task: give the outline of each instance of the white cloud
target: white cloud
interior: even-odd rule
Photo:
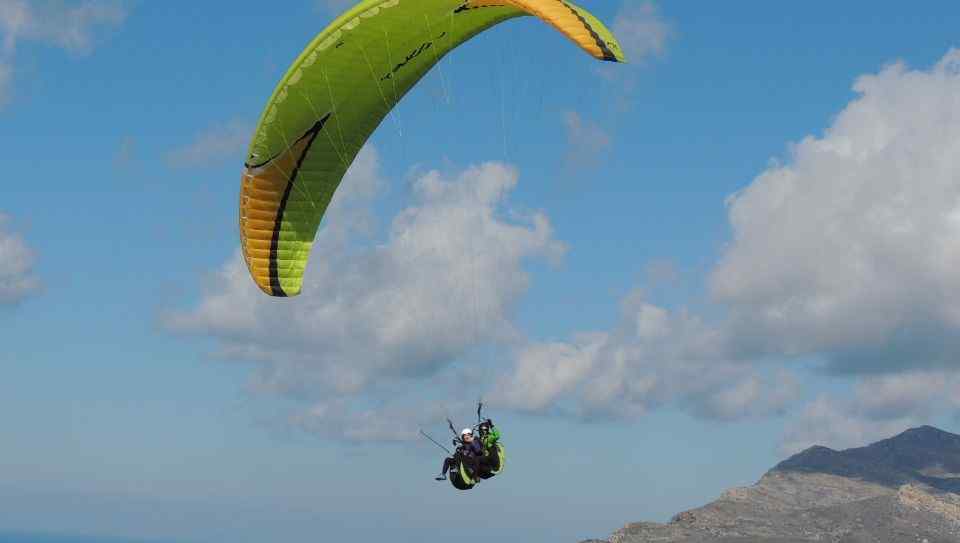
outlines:
[[[960,52],[951,51],[931,70],[910,70],[898,63],[858,80],[854,88],[861,94],[840,113],[822,138],[809,137],[793,147],[790,163],[772,167],[729,201],[734,238],[711,274],[712,293],[723,318],[712,325],[684,311],[669,311],[636,298],[627,301],[621,323],[612,331],[576,335],[567,341],[536,343],[520,351],[516,368],[503,382],[502,398],[520,409],[592,415],[600,411],[633,417],[663,405],[680,406],[695,415],[724,419],[779,412],[797,398],[799,386],[790,373],[778,373],[770,359],[788,360],[798,356],[827,357],[831,372],[865,373],[888,372],[863,378],[854,388],[856,398],[837,401],[826,397],[810,405],[789,432],[788,448],[817,439],[839,443],[845,438],[858,442],[947,411],[960,389],[952,384],[960,347],[960,215],[960,123]]]
[[[40,287],[40,282],[33,274],[33,268],[35,261],[35,253],[27,246],[22,237],[9,229],[9,217],[0,212],[0,305],[15,303],[38,291]]]
[[[863,444],[959,407],[960,380],[954,375],[960,339],[960,183],[960,123],[960,52],[950,52],[931,70],[910,70],[898,63],[856,81],[860,96],[839,113],[823,137],[808,137],[793,147],[789,162],[769,168],[728,202],[734,237],[709,277],[719,320],[710,322],[684,309],[658,307],[636,292],[624,299],[621,320],[611,330],[579,333],[562,340],[508,343],[517,352],[514,366],[494,379],[498,386],[491,399],[516,410],[590,417],[635,417],[666,406],[700,417],[723,420],[783,413],[800,396],[798,380],[771,360],[826,356],[832,371],[864,374],[848,398],[819,397],[789,425],[782,448],[791,452],[815,443],[838,447]],[[259,361],[258,387],[313,401],[297,420],[300,426],[341,435],[384,435],[384,407],[373,401],[383,391],[406,396],[477,346],[519,339],[509,314],[530,281],[522,269],[524,258],[558,256],[562,251],[543,215],[531,214],[505,219],[501,213],[517,173],[503,164],[484,164],[450,179],[431,171],[413,183],[415,202],[395,218],[385,243],[370,248],[350,242],[357,232],[370,231],[366,204],[377,186],[376,154],[368,151],[355,163],[345,187],[358,187],[352,208],[346,191],[339,193],[317,241],[303,296],[290,300],[269,300],[254,287],[239,256],[223,267],[218,284],[194,310],[173,317],[174,326],[218,337],[229,356]],[[567,116],[573,135],[589,133],[582,118]],[[676,272],[665,268],[654,275],[675,279]]]
[[[185,147],[170,152],[167,157],[168,164],[173,167],[191,167],[204,166],[217,163],[224,160],[233,158],[240,162],[244,159],[247,146],[253,133],[254,128],[249,122],[238,120],[234,120],[211,127],[195,136],[194,141]]]
[[[26,0],[10,0],[0,3],[0,29],[3,35],[3,54],[8,55],[13,53],[15,49],[17,40],[23,30],[33,18],[33,14]]]
[[[81,55],[90,53],[94,47],[96,30],[101,27],[114,27],[122,24],[126,17],[126,10],[122,2],[89,0],[81,2],[67,2],[52,0],[5,0],[0,3],[0,107],[9,99],[15,55],[20,42],[35,42],[54,45],[72,53]]]
[[[608,416],[629,418],[641,416],[654,409],[669,406],[685,409],[698,417],[726,420],[777,413],[795,399],[798,387],[795,379],[787,371],[766,375],[749,364],[724,357],[724,339],[718,330],[685,311],[670,311],[647,303],[638,291],[624,300],[621,321],[613,332],[580,333],[568,341],[530,344],[520,351],[512,374],[502,377],[491,399],[517,409],[538,412],[560,412],[580,417]]]
[[[785,456],[794,454],[814,445],[826,446],[836,450],[862,446],[897,434],[910,427],[919,425],[920,421],[911,417],[902,417],[886,420],[872,420],[857,413],[857,406],[853,403],[835,400],[825,396],[821,396],[806,406],[798,418],[788,428],[780,446],[780,452]]]
[[[653,2],[637,2],[633,0],[628,0],[617,14],[611,28],[620,43],[629,63],[640,63],[649,56],[661,56],[665,51],[667,42],[674,33],[670,24],[660,15],[656,6]]]
[[[898,374],[880,375],[863,378],[854,386],[854,396],[858,410],[863,416],[873,420],[888,420],[906,416],[924,419],[931,417],[936,412],[960,406],[960,373],[953,371],[934,370],[930,371],[916,370]]]
[[[631,108],[628,92],[635,87],[639,68],[643,66],[647,58],[662,55],[673,32],[671,25],[662,17],[654,3],[629,1],[624,3],[611,25],[611,30],[618,40],[627,58],[627,64],[601,63],[594,69],[617,88],[614,100],[620,110]],[[585,167],[595,165],[601,158],[603,153],[611,147],[612,139],[609,130],[605,130],[600,124],[576,111],[565,111],[563,117],[567,141],[566,162],[573,167]]]
[[[631,107],[629,97],[625,95],[634,89],[637,83],[640,69],[647,64],[647,59],[664,56],[669,40],[676,34],[673,26],[660,13],[655,3],[626,0],[616,15],[610,28],[620,43],[626,57],[627,64],[603,64],[595,68],[599,74],[616,86],[618,92],[616,99],[619,108],[624,109]]]
[[[294,414],[290,421],[294,426],[311,433],[357,442],[407,441],[419,438],[418,425],[429,427],[443,421],[447,413],[441,405],[422,402],[414,404],[405,404],[397,402],[368,405],[362,405],[351,397],[339,396],[319,400]]]
[[[857,376],[848,395],[821,395],[788,424],[781,448],[786,455],[815,444],[839,448],[862,445],[946,415],[960,407],[960,334],[960,277],[955,273],[960,259],[960,125],[960,52],[951,50],[930,70],[911,70],[900,62],[858,79],[854,88],[859,95],[838,114],[822,137],[808,137],[793,146],[788,163],[773,165],[728,202],[734,238],[710,276],[713,296],[730,311],[722,332],[731,351],[747,357],[809,355],[826,358],[828,375],[840,373]]]
[[[781,448],[783,453],[792,454],[815,444],[823,445],[837,449],[862,445],[891,436],[907,428],[928,424],[939,417],[953,413],[960,407],[960,370],[924,370],[920,369],[894,374],[859,377],[852,387],[852,393],[840,396],[822,395],[806,406],[799,416],[789,423]]]
[[[82,54],[91,52],[93,46],[95,28],[99,26],[117,26],[126,19],[126,10],[121,2],[101,1],[91,0],[80,2],[7,0],[0,5],[0,28],[4,35],[4,50],[11,54],[19,41],[28,40],[53,44],[69,51]]]
[[[175,329],[212,335],[222,343],[225,357],[257,361],[260,369],[253,385],[262,391],[324,401],[307,410],[300,421],[306,427],[332,428],[337,421],[378,420],[364,415],[374,389],[405,387],[430,379],[482,343],[511,341],[518,336],[509,319],[517,300],[530,285],[522,263],[529,258],[559,258],[565,247],[554,240],[549,220],[540,213],[503,213],[508,193],[517,185],[517,172],[506,164],[488,163],[472,167],[450,178],[432,170],[413,181],[414,203],[395,216],[384,243],[365,247],[351,241],[354,231],[349,226],[358,215],[349,200],[365,202],[378,184],[377,155],[370,148],[362,152],[342,183],[346,191],[339,191],[319,233],[300,297],[279,300],[266,297],[254,286],[239,254],[225,264],[211,290],[192,311],[172,315],[167,322]]]
[[[842,110],[822,138],[808,137],[793,147],[789,164],[771,167],[728,202],[734,238],[711,276],[715,298],[733,310],[730,334],[741,338],[743,349],[788,354],[825,353],[831,358],[833,371],[871,371],[920,365],[953,365],[960,349],[960,245],[960,122],[960,51],[951,51],[931,70],[910,70],[901,64],[890,65],[877,74],[859,78],[853,88],[861,95]]]

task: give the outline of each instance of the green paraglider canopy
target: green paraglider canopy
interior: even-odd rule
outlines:
[[[405,94],[448,52],[486,29],[511,18],[532,15],[548,23],[589,54],[604,61],[624,62],[621,48],[609,30],[588,11],[566,0],[364,0],[337,18],[307,46],[280,81],[262,113],[247,154],[240,197],[240,227],[242,251],[250,273],[261,290],[273,296],[295,296],[301,291],[302,279],[315,236],[326,209],[343,176],[370,135]]]

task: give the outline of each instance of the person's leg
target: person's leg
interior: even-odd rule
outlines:
[[[438,480],[446,480],[446,476],[448,471],[451,467],[453,463],[453,458],[448,457],[444,458],[441,475],[435,478]]]

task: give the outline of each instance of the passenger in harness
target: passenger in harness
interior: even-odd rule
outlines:
[[[456,467],[461,462],[469,468],[472,474],[477,474],[479,467],[479,461],[484,455],[484,449],[481,440],[475,438],[472,428],[464,428],[460,434],[460,444],[452,457],[444,458],[441,475],[435,478],[438,481],[446,480],[446,476],[449,470]]]
[[[439,481],[446,480],[447,473],[461,463],[468,468],[470,474],[475,478],[487,479],[500,469],[501,462],[499,445],[500,435],[499,430],[493,425],[492,420],[488,419],[479,425],[477,433],[480,436],[475,436],[472,428],[466,428],[461,431],[459,445],[453,456],[445,458],[442,465],[442,473],[434,479]]]
[[[452,422],[448,419],[448,424],[454,436],[453,443],[456,449],[452,452],[421,430],[421,435],[445,451],[450,455],[444,458],[440,475],[434,478],[440,482],[449,478],[452,485],[459,490],[469,490],[481,480],[488,479],[500,473],[503,469],[504,451],[499,430],[490,419],[483,419],[481,415],[482,403],[477,408],[478,424],[471,428],[465,428],[458,434]]]

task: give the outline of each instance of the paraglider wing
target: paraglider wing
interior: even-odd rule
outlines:
[[[624,62],[621,48],[609,30],[585,9],[562,0],[364,0],[335,20],[308,45],[281,80],[264,109],[250,145],[243,173],[240,200],[240,228],[242,251],[249,270],[258,287],[271,296],[295,296],[301,291],[302,279],[317,229],[340,181],[366,140],[403,96],[449,51],[486,29],[511,18],[532,14],[551,25],[589,54],[601,60]]]

